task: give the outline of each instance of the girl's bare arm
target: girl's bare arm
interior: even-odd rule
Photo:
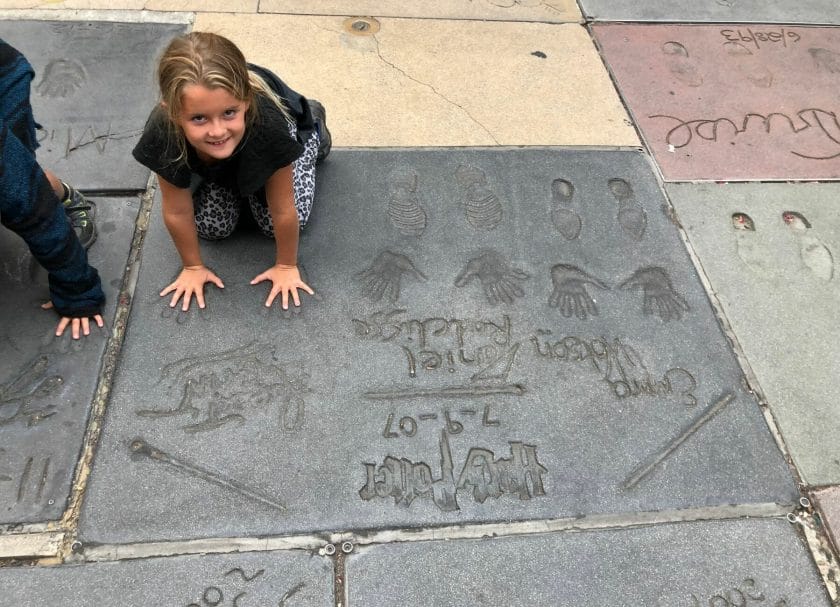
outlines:
[[[301,280],[297,265],[297,253],[299,237],[299,223],[294,201],[293,178],[293,166],[289,165],[277,170],[267,181],[265,187],[267,202],[273,225],[276,246],[275,265],[253,279],[250,284],[256,284],[269,279],[273,284],[265,305],[269,307],[279,293],[283,309],[287,309],[290,293],[295,306],[300,306],[298,288],[314,295],[313,290]]]
[[[205,308],[204,293],[204,284],[211,281],[220,288],[224,287],[222,281],[210,270],[203,265],[195,222],[192,197],[190,189],[177,187],[158,176],[162,197],[162,210],[164,222],[182,261],[183,268],[176,280],[161,291],[160,295],[173,294],[170,304],[172,308],[183,297],[182,308],[185,312],[188,308],[194,295],[200,308]]]

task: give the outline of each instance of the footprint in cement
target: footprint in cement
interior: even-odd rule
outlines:
[[[689,52],[683,44],[675,41],[668,41],[663,44],[661,48],[662,53],[668,58],[668,67],[672,75],[683,84],[692,87],[697,87],[701,86],[703,82],[703,78],[694,60],[690,58]]]
[[[642,239],[646,230],[647,220],[645,210],[636,202],[633,190],[629,182],[620,178],[613,178],[608,180],[608,188],[618,204],[617,220],[622,230],[632,238],[638,241]]]
[[[731,216],[731,222],[735,235],[736,252],[738,256],[750,270],[762,276],[772,274],[767,264],[768,254],[759,245],[759,236],[756,232],[755,224],[751,217],[745,213],[737,212]]]
[[[762,64],[760,59],[748,48],[739,42],[728,42],[724,44],[724,49],[736,64],[738,73],[749,82],[758,87],[763,88],[771,88],[774,79],[773,75],[767,67]]]
[[[551,186],[552,200],[553,208],[551,212],[551,219],[554,226],[561,235],[568,240],[572,240],[577,239],[581,231],[582,225],[581,219],[578,213],[572,209],[568,208],[574,196],[575,189],[572,183],[566,179],[558,178],[553,181]]]
[[[784,211],[782,217],[784,222],[794,235],[799,245],[799,254],[805,266],[816,276],[825,281],[832,280],[834,271],[833,257],[828,247],[818,238],[811,233],[811,225],[804,216],[797,212],[791,211]]]
[[[418,176],[413,170],[397,170],[392,172],[388,179],[389,200],[388,205],[388,216],[393,226],[402,234],[408,236],[421,236],[427,227],[427,215],[420,203],[417,194]]]
[[[459,165],[455,175],[456,180],[460,185],[463,191],[462,201],[467,221],[476,229],[487,231],[493,230],[501,221],[503,217],[503,206],[501,201],[494,191],[489,187],[485,174],[481,169],[467,165]]]

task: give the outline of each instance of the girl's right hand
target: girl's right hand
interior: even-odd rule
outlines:
[[[175,307],[179,299],[183,296],[182,310],[187,312],[194,294],[200,308],[205,308],[204,293],[204,283],[211,282],[220,288],[224,288],[223,283],[215,273],[203,265],[184,266],[178,277],[159,294],[163,297],[172,292],[174,294],[170,302],[170,307]]]

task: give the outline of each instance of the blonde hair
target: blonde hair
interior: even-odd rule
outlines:
[[[189,85],[201,85],[209,89],[224,89],[238,100],[250,104],[245,118],[247,127],[252,126],[259,115],[255,96],[265,97],[276,106],[288,121],[292,121],[289,113],[282,100],[259,75],[249,70],[244,56],[238,47],[225,37],[207,32],[194,32],[174,38],[169,44],[160,59],[157,72],[162,107],[167,119],[169,139],[174,145],[177,156],[173,162],[185,161],[187,157],[186,139],[177,122],[182,109],[181,102],[184,88]]]

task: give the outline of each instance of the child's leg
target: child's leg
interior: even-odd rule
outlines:
[[[209,240],[216,240],[228,237],[234,230],[238,222],[240,214],[240,201],[233,191],[214,183],[204,182],[193,192],[194,214],[198,235],[202,238]]]
[[[306,224],[311,212],[315,194],[315,181],[316,165],[320,140],[317,132],[313,132],[305,144],[304,152],[295,162],[293,168],[293,186],[296,209],[301,230]],[[264,189],[254,195],[247,196],[247,200],[253,216],[263,234],[269,237],[274,238],[273,226],[265,198]],[[290,132],[294,138],[297,131],[294,125],[290,125]]]

